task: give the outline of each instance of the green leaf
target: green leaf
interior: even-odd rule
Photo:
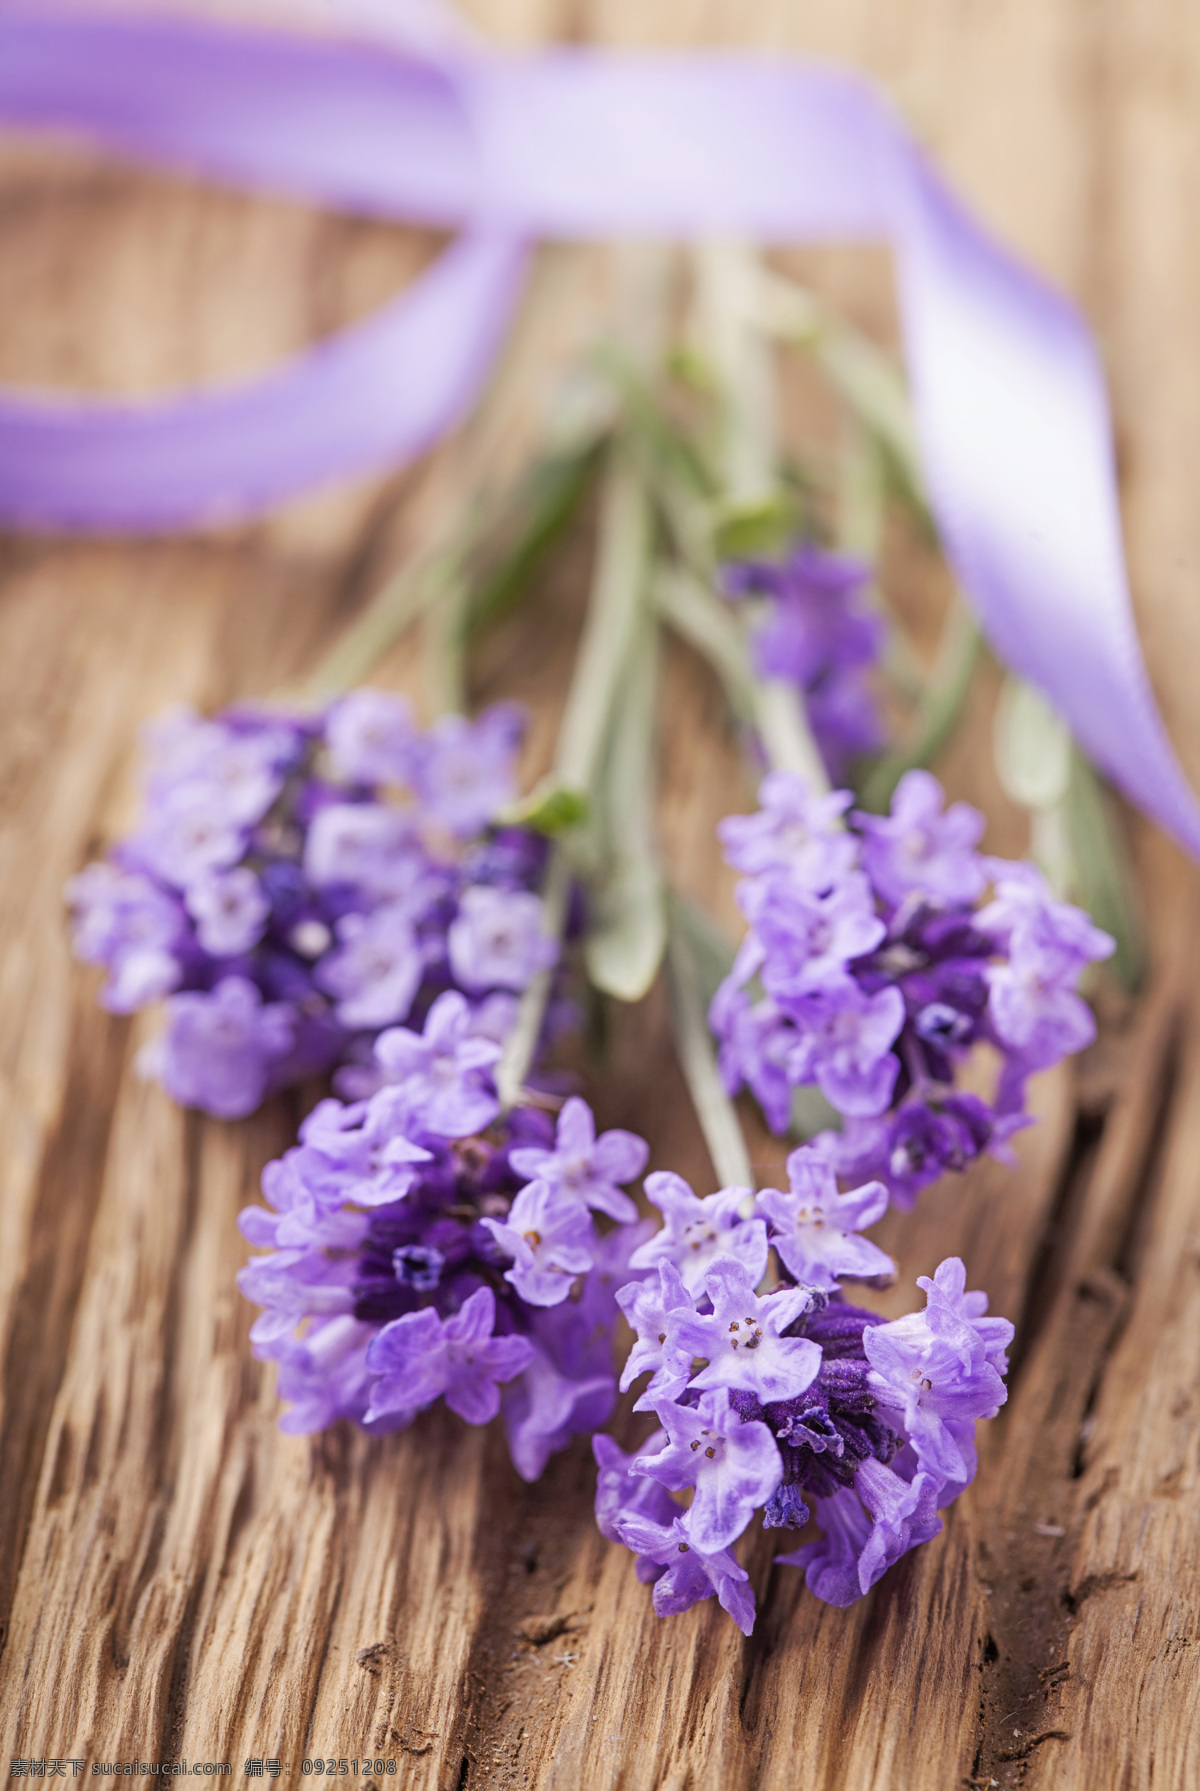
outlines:
[[[1072,745],[1070,732],[1065,722],[1036,687],[1011,676],[1003,683],[996,709],[994,735],[996,765],[1004,790],[1017,804],[1030,810],[1050,811],[1066,798],[1071,775]]]
[[[668,960],[672,1001],[672,1014],[678,1057],[720,1186],[754,1186],[754,1176],[736,1108],[725,1089],[718,1068],[702,1000],[695,959],[689,941],[682,928],[673,924],[669,930]]]
[[[498,818],[500,825],[526,827],[550,837],[555,837],[586,824],[592,817],[592,806],[586,792],[566,787],[549,779],[516,804],[510,805]]]
[[[669,900],[670,924],[682,934],[690,952],[695,971],[698,988],[706,1013],[721,983],[732,969],[736,955],[736,945],[721,926],[703,909],[676,891],[672,891]]]
[[[504,512],[507,542],[483,550],[486,569],[478,578],[463,616],[463,633],[467,639],[508,611],[524,592],[547,553],[562,536],[577,511],[599,465],[604,439],[601,435],[574,452],[539,458],[506,501]]]
[[[1091,763],[1076,749],[1072,752],[1065,810],[1066,826],[1074,863],[1075,893],[1096,924],[1111,934],[1117,943],[1111,965],[1126,990],[1135,991],[1145,975],[1146,961],[1144,930],[1131,877],[1127,869],[1127,855],[1118,837],[1112,798]]]
[[[860,795],[861,807],[875,813],[886,812],[897,784],[907,770],[929,765],[950,738],[962,714],[982,644],[982,636],[976,617],[961,598],[956,597],[945,623],[936,662],[918,706],[911,743],[879,760],[866,777]]]
[[[596,917],[585,943],[584,953],[589,979],[602,992],[626,1002],[637,1002],[647,994],[658,974],[666,945],[666,906],[657,867],[646,857],[615,859],[604,882],[594,893]]]
[[[797,531],[800,520],[798,506],[789,492],[779,490],[751,501],[719,505],[714,513],[713,550],[719,562],[755,557],[774,557],[784,551]]]
[[[647,994],[658,973],[666,945],[665,901],[655,846],[655,711],[657,695],[657,625],[646,604],[643,600],[629,644],[624,673],[614,705],[597,791],[598,831],[602,858],[592,883],[595,916],[585,944],[585,959],[591,981],[602,991],[624,1001],[638,1001]]]

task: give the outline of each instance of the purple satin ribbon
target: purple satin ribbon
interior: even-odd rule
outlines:
[[[1049,694],[1086,750],[1130,796],[1200,858],[1200,808],[1171,749],[1141,658],[1126,584],[1105,383],[1080,315],[987,237],[940,182],[871,88],[851,75],[797,63],[715,55],[612,55],[564,50],[506,57],[451,38],[424,51],[245,30],[194,21],[0,9],[0,122],[29,129],[69,128],[118,152],[239,185],[269,189],[352,211],[457,227],[463,234],[433,267],[386,310],[258,381],[156,403],[71,402],[39,393],[0,395],[0,519],[26,526],[94,531],[171,529],[255,512],[313,485],[395,464],[423,450],[464,413],[481,385],[514,307],[529,241],[538,237],[741,235],[765,241],[888,239],[896,255],[907,360],[928,489],[949,558],[1002,659]]]

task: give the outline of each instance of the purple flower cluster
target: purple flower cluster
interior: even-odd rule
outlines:
[[[1114,943],[1079,909],[1055,899],[1035,867],[979,855],[983,816],[963,802],[948,806],[934,776],[913,770],[900,779],[888,817],[852,812],[849,792],[813,797],[798,777],[774,773],[763,782],[759,813],[726,819],[719,828],[728,861],[744,875],[738,898],[750,926],[733,969],[719,990],[710,1012],[727,1089],[750,1087],[775,1132],[786,1132],[794,1088],[814,1084],[845,1120],[844,1131],[823,1136],[848,1178],[880,1177],[902,1207],[947,1169],[961,1169],[986,1149],[1002,1156],[1010,1133],[1027,1123],[1023,1097],[1027,1078],[1091,1042],[1094,1018],[1075,988],[1086,965],[1111,953]],[[1001,1059],[996,1089],[989,1102],[955,1084],[971,1051],[985,1042]]]
[[[805,1569],[809,1589],[839,1607],[862,1597],[892,1563],[942,1529],[938,1513],[972,1480],[975,1470],[974,1423],[995,1414],[1007,1396],[1003,1382],[1013,1325],[987,1316],[985,1295],[966,1292],[962,1261],[949,1259],[919,1284],[928,1296],[925,1311],[887,1323],[845,1301],[842,1279],[890,1280],[893,1264],[858,1232],[882,1214],[888,1193],[878,1184],[839,1194],[833,1161],[821,1146],[805,1146],[788,1158],[790,1191],[727,1189],[701,1200],[676,1176],[648,1176],[646,1190],[665,1215],[664,1229],[633,1253],[631,1264],[658,1275],[622,1288],[617,1298],[637,1336],[620,1385],[653,1375],[634,1409],[653,1413],[660,1427],[634,1457],[604,1435],[593,1439],[599,1475],[595,1514],[602,1533],[636,1553],[638,1577],[654,1584],[655,1610],[666,1616],[714,1595],[747,1635],[756,1615],[753,1594],[731,1547],[759,1512],[765,1528],[801,1530],[814,1518],[824,1535],[776,1559]],[[775,1275],[765,1296],[758,1291],[773,1248]],[[686,1508],[670,1495],[691,1495]]]
[[[556,954],[542,930],[539,885],[545,844],[529,831],[497,828],[497,817],[513,797],[519,715],[503,705],[472,721],[447,716],[422,733],[402,698],[360,688],[316,716],[236,708],[212,720],[178,712],[151,732],[143,823],[102,862],[91,865],[69,883],[76,954],[108,972],[101,999],[114,1012],[127,1013],[166,998],[166,1026],[144,1061],[176,1100],[226,1118],[251,1113],[269,1091],[343,1063],[347,1092],[363,1092],[374,1035],[405,1020],[420,1023],[440,993],[456,988],[486,1009],[478,1024],[497,1038],[507,1029],[517,994]]]
[[[523,1106],[501,1117],[491,1073],[500,1051],[461,992],[447,991],[434,1002],[422,1033],[388,1028],[374,1044],[381,1086],[361,1102],[322,1101],[300,1128],[300,1143],[264,1171],[263,1188],[270,1210],[251,1206],[240,1215],[243,1235],[269,1252],[252,1260],[238,1278],[243,1294],[265,1309],[250,1331],[256,1355],[277,1362],[285,1430],[306,1434],[346,1417],[373,1432],[403,1428],[439,1397],[468,1423],[486,1424],[502,1407],[512,1459],[523,1478],[535,1480],[552,1452],[606,1421],[617,1398],[612,1343],[617,1291],[647,1230],[622,1184],[641,1174],[648,1153],[642,1140],[623,1130],[596,1135],[591,1111],[580,1098],[566,1100],[555,1128],[543,1110]]]
[[[792,682],[802,690],[813,732],[831,778],[840,779],[857,757],[880,750],[884,736],[867,675],[880,656],[885,629],[882,619],[868,607],[864,595],[871,569],[859,560],[824,552],[802,541],[783,562],[743,561],[729,563],[723,570],[724,589],[729,597],[766,596],[771,600],[769,614],[754,643],[759,674]]]

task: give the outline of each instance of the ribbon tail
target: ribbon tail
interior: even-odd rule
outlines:
[[[1200,805],[1176,757],[1154,698],[1138,638],[1125,571],[1106,385],[1091,337],[1078,313],[985,235],[909,145],[903,144],[895,235],[907,355],[926,482],[948,557],[1001,660],[1047,695],[1095,763],[1134,801],[1200,858]]]
[[[57,403],[52,399],[0,397],[0,490],[5,518],[31,528],[93,532],[164,531],[249,517],[315,486],[394,467],[422,454],[469,410],[504,338],[521,284],[527,250],[511,236],[482,230],[464,235],[392,305],[261,380],[221,391],[143,404]]]

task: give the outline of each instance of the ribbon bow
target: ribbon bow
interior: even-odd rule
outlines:
[[[946,189],[874,90],[853,75],[791,61],[723,55],[622,55],[564,49],[501,56],[459,33],[430,31],[411,43],[329,40],[187,20],[5,8],[0,16],[0,121],[26,128],[67,127],[124,154],[349,210],[458,228],[458,240],[395,304],[257,382],[154,404],[121,405],[0,392],[0,518],[14,524],[91,531],[166,529],[263,509],[309,486],[406,460],[429,446],[468,409],[504,334],[534,237],[738,235],[768,242],[885,238],[895,251],[905,350],[928,492],[948,557],[1001,658],[1050,697],[1086,751],[1128,795],[1200,858],[1200,807],[1173,753],[1140,655],[1124,568],[1106,392],[1095,349],[1079,313],[993,242]]]

